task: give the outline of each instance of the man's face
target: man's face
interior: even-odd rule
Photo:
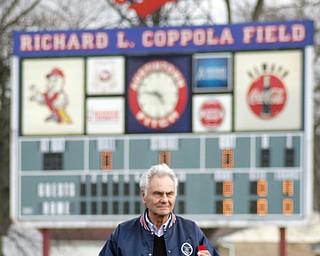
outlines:
[[[149,183],[149,188],[146,195],[143,191],[142,196],[143,201],[149,210],[149,214],[151,218],[153,217],[157,218],[158,217],[165,217],[169,215],[173,210],[176,199],[175,189],[175,185],[173,180],[167,176],[162,176],[154,175],[151,179]]]

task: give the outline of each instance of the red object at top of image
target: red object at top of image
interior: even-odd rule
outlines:
[[[170,2],[177,1],[175,0],[156,0],[158,1],[152,0],[143,0],[143,1],[132,3],[129,8],[135,10],[138,16],[142,19],[146,19],[148,15],[149,15],[161,8],[165,3]]]
[[[152,14],[152,13],[161,8],[164,4],[168,2],[176,1],[178,0],[143,0],[141,1],[140,1],[132,3],[131,4],[129,7],[129,9],[133,9],[141,19],[146,19],[148,15]],[[114,3],[120,5],[121,5],[127,2],[129,0],[114,0]]]

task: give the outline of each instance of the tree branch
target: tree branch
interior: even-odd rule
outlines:
[[[261,14],[264,3],[264,0],[258,0],[256,5],[252,16],[252,20],[255,21],[259,19],[260,14]]]
[[[4,24],[7,17],[11,14],[12,10],[16,7],[19,1],[20,0],[14,0],[11,4],[7,9],[3,11],[3,15],[1,19],[0,24]]]
[[[35,1],[34,1],[32,5],[31,5],[20,13],[18,16],[14,18],[6,24],[3,28],[5,30],[10,27],[16,23],[22,18],[30,13],[42,0],[37,0]]]
[[[225,0],[226,5],[227,9],[227,17],[228,23],[231,23],[231,11],[230,0]]]

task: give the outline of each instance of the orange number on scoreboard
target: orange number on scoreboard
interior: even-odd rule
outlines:
[[[102,152],[101,155],[101,169],[104,170],[111,170],[112,168],[112,152]]]
[[[268,200],[263,198],[264,199],[258,199],[257,202],[257,214],[259,215],[263,215],[267,214],[268,210]]]
[[[283,214],[288,215],[293,214],[293,199],[291,198],[286,198],[284,199],[283,200]]]
[[[260,196],[264,197],[267,196],[268,192],[268,181],[266,180],[258,180],[257,183],[257,195]]]
[[[169,151],[161,151],[159,154],[159,162],[160,164],[164,163],[168,165],[169,167],[171,164],[171,152]]]
[[[284,195],[292,196],[294,193],[294,181],[291,179],[284,179],[282,183],[282,191]]]
[[[225,215],[229,215],[233,214],[233,200],[231,199],[227,199],[223,200],[223,214]]]
[[[233,168],[234,164],[233,166],[233,159],[234,151],[231,149],[224,149],[222,152],[222,168]]]
[[[223,196],[228,197],[232,196],[233,194],[233,181],[223,181]]]

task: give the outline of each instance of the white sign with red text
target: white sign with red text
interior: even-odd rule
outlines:
[[[284,51],[260,52],[235,53],[235,131],[258,130],[298,130],[302,128],[302,52],[298,50],[288,50]]]
[[[124,134],[124,99],[121,97],[109,98],[103,97],[95,98],[87,98],[87,122],[86,128],[87,134]]]
[[[197,95],[193,97],[193,132],[204,132],[227,131],[232,131],[232,100],[231,95],[227,94],[218,94],[214,95],[212,94],[210,95]]]

